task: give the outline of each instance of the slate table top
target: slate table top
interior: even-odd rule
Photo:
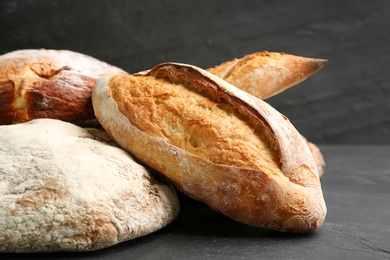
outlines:
[[[320,145],[327,164],[326,172],[322,178],[322,186],[328,209],[327,217],[321,228],[312,234],[300,235],[275,232],[249,227],[231,220],[219,213],[179,193],[182,204],[181,212],[178,218],[169,226],[155,233],[105,249],[93,252],[83,253],[18,254],[0,254],[0,259],[109,259],[113,260],[126,259],[355,259],[390,259],[390,145]]]

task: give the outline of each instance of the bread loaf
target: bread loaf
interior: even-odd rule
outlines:
[[[0,126],[0,252],[42,252],[65,251],[85,251],[96,250],[145,235],[160,229],[174,220],[179,210],[179,202],[173,187],[167,183],[154,178],[150,171],[140,165],[125,151],[117,147],[117,145],[104,131],[96,129],[84,129],[69,123],[52,119],[37,119],[26,123]]]
[[[225,62],[213,68],[208,69],[209,72],[223,79],[233,85],[263,100],[279,93],[301,82],[322,68],[327,61],[323,59],[309,58],[282,53],[264,51],[247,55],[241,58]]]
[[[200,68],[184,64],[166,63],[157,66],[148,72],[136,75],[119,75],[105,76],[98,80],[93,90],[92,99],[96,117],[109,135],[113,137],[117,142],[144,163],[165,175],[183,192],[236,220],[254,226],[288,232],[309,232],[318,228],[325,219],[326,209],[315,161],[305,141],[289,121],[265,102],[229,84],[225,81]]]
[[[127,73],[120,69],[86,55],[66,50],[27,49],[14,51],[0,56],[0,125],[24,122],[38,118],[52,118],[72,122],[87,120],[94,118],[93,110],[90,97],[92,88],[97,79],[105,74],[112,73]]]

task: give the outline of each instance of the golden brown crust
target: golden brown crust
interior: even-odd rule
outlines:
[[[119,103],[119,109],[126,117],[130,118],[131,122],[143,131],[151,135],[166,139],[169,143],[209,160],[217,164],[225,164],[240,167],[256,167],[256,164],[261,163],[263,168],[271,168],[279,163],[278,155],[269,152],[271,147],[278,145],[274,140],[272,131],[265,127],[266,121],[258,122],[257,118],[262,116],[253,109],[239,99],[228,95],[218,90],[216,84],[199,74],[185,67],[181,68],[170,66],[163,66],[159,69],[154,70],[143,76],[123,78],[119,76],[113,76],[110,82],[114,85],[138,86],[135,88],[111,88],[110,96],[115,100],[119,100],[126,95],[126,103]],[[167,83],[175,84],[175,88],[166,89]],[[201,93],[206,91],[213,99],[208,99]],[[184,86],[179,82],[191,82]],[[228,103],[234,103],[234,107]],[[273,172],[279,171],[273,168]],[[149,86],[154,85],[152,90]],[[264,151],[260,155],[259,151]]]
[[[264,51],[247,55],[239,59],[235,59],[221,64],[213,68],[208,69],[209,72],[220,77],[231,84],[261,99],[266,99],[287,89],[301,82],[322,68],[327,61],[323,59],[307,58],[283,53],[269,52]]]
[[[239,88],[261,99],[266,99],[275,95],[301,82],[321,69],[327,61],[323,59],[309,58],[282,53],[268,52],[264,51],[247,55],[239,59],[236,58],[218,65],[207,70]],[[325,162],[320,150],[315,144],[308,142],[309,147],[315,159],[320,176],[322,176],[325,170]]]
[[[290,232],[310,232],[319,227],[325,218],[326,208],[314,159],[305,141],[286,118],[262,101],[238,89],[206,71],[189,65],[168,63],[159,65],[147,73],[140,75],[119,75],[101,78],[95,86],[92,97],[96,116],[104,128],[120,145],[134,154],[137,158],[166,176],[185,193],[234,219],[249,225]]]
[[[33,49],[31,50],[20,50],[8,53],[0,56],[0,125],[25,122],[37,118],[53,118],[71,122],[90,119],[94,117],[90,96],[92,88],[97,79],[103,75],[109,73],[126,73],[120,69],[86,55],[66,50],[55,50]]]

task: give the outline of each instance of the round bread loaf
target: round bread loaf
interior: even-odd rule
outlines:
[[[160,229],[170,223],[178,215],[179,203],[175,192],[170,184],[154,178],[148,170],[136,163],[128,153],[118,147],[103,131],[96,129],[84,129],[72,124],[52,119],[38,119],[26,123],[0,127],[0,201],[0,252],[39,252],[62,251],[83,251],[96,250],[145,235]]]
[[[0,56],[0,125],[25,122],[38,118],[52,118],[72,122],[81,121],[95,118],[93,112],[91,101],[91,91],[97,79],[105,74],[116,73],[126,73],[125,71],[89,56],[79,53],[66,50],[28,49],[14,51]]]

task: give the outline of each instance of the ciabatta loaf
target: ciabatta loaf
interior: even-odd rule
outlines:
[[[209,68],[208,71],[216,75],[235,86],[263,100],[275,95],[303,81],[315,73],[323,67],[328,60],[323,59],[311,58],[282,53],[264,51],[251,54],[225,62],[213,68]]]
[[[134,161],[129,153],[120,148],[104,131],[96,129],[84,129],[69,123],[52,119],[37,119],[26,123],[0,126],[0,252],[42,252],[65,251],[87,251],[101,249],[128,240],[149,234],[164,227],[175,219],[179,210],[179,203],[174,189],[169,183],[156,180],[150,171]]]
[[[236,220],[254,226],[289,232],[310,232],[319,227],[324,220],[326,209],[316,165],[307,144],[289,121],[265,102],[233,86],[216,76],[202,69],[186,64],[165,63],[157,66],[147,73],[135,75],[121,75],[105,76],[98,80],[93,90],[92,97],[95,115],[108,134],[140,160],[169,178],[183,192]]]
[[[105,74],[114,73],[127,73],[122,70],[92,57],[76,52],[65,50],[27,49],[25,50],[19,50],[0,55],[0,125],[25,122],[38,118],[52,118],[72,122],[87,120],[95,118],[93,112],[91,101],[91,91],[97,79]]]

